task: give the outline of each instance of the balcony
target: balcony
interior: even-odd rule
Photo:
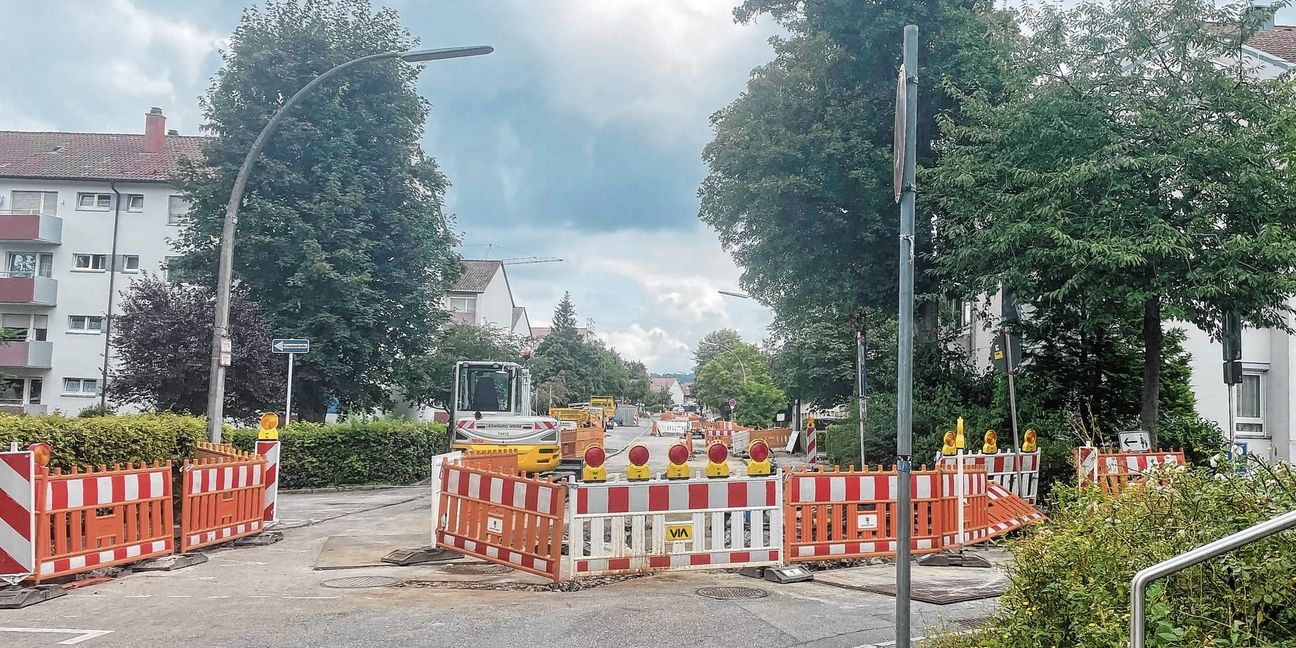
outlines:
[[[51,306],[56,305],[57,285],[57,280],[48,277],[34,276],[29,272],[0,272],[0,304],[21,304]]]
[[[43,404],[29,404],[25,405],[16,403],[4,402],[0,402],[0,413],[33,416],[42,415],[47,413],[48,407]]]
[[[27,213],[0,213],[0,241],[25,242],[53,245],[61,245],[62,219],[56,216]]]
[[[51,368],[52,342],[46,341],[12,341],[8,342],[0,342],[0,368],[23,368],[46,369]]]

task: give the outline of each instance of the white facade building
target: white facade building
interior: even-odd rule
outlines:
[[[184,221],[187,206],[167,180],[173,177],[182,158],[199,159],[203,138],[167,134],[162,110],[155,108],[146,115],[145,135],[0,131],[0,297],[0,319],[7,342],[0,349],[0,411],[38,413],[59,411],[71,415],[101,401],[106,371],[111,376],[112,350],[107,341],[111,315],[129,283],[145,272],[164,273],[167,258],[176,254],[170,242]]]
[[[531,336],[531,326],[525,307],[516,306],[503,263],[497,260],[463,260],[463,272],[453,288],[448,293],[447,299],[453,322],[495,327],[524,338]]]
[[[651,378],[651,384],[650,388],[655,392],[667,393],[675,406],[682,406],[685,402],[685,392],[683,387],[677,378],[673,377],[655,378]]]

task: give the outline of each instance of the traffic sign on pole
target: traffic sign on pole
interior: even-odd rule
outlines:
[[[301,354],[308,353],[310,349],[310,341],[307,339],[272,339],[271,349],[273,353],[288,354]]]

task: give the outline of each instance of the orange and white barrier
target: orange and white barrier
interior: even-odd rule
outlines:
[[[1036,501],[1039,483],[1040,451],[1029,453],[1021,453],[1020,471],[1016,462],[1017,454],[1010,451],[995,454],[965,453],[961,456],[964,467],[975,466],[983,468],[989,479],[1031,503]],[[959,455],[938,455],[936,464],[948,467],[955,467],[959,460]],[[1017,478],[1020,473],[1021,483],[1017,485]]]
[[[15,585],[35,572],[36,468],[34,454],[30,451],[0,452],[0,580]]]
[[[527,572],[560,580],[561,554],[567,491],[563,484],[544,479],[499,473],[446,462],[441,469],[440,517],[436,532],[436,545],[486,560],[505,564]]]
[[[1044,515],[1035,508],[1025,502],[1003,487],[996,483],[991,482],[987,491],[989,502],[988,512],[989,522],[989,529],[986,538],[998,536],[1023,527],[1046,519]]]
[[[1122,452],[1105,452],[1093,447],[1082,447],[1075,450],[1075,462],[1080,483],[1095,483],[1105,492],[1116,495],[1128,484],[1139,479],[1154,467],[1160,465],[1187,465],[1183,450],[1170,451]]]
[[[193,463],[186,461],[182,467],[181,524],[180,549],[182,553],[259,533],[263,530],[265,487],[264,478],[266,459],[259,455],[247,455],[239,459],[199,460]]]
[[[520,471],[517,452],[513,450],[496,450],[494,451],[470,451],[462,455],[459,461],[462,465],[485,470],[510,474],[516,474]]]
[[[277,495],[279,480],[280,454],[280,440],[257,440],[256,445],[256,453],[265,458],[264,482],[265,486],[263,502],[263,521],[268,526],[278,522]]]

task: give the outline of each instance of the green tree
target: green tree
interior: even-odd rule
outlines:
[[[404,360],[425,356],[447,316],[437,306],[459,271],[454,236],[441,209],[447,181],[419,144],[430,106],[415,92],[416,67],[393,59],[356,67],[318,86],[278,127],[251,173],[237,232],[234,267],[237,290],[250,300],[268,306],[266,315],[276,336],[311,338],[313,351],[299,359],[295,399],[304,418],[321,420],[332,395],[346,408],[363,409],[388,405],[393,387],[405,386]],[[202,102],[206,130],[216,137],[206,147],[204,163],[183,168],[178,183],[191,202],[191,225],[179,235],[187,276],[213,285],[224,209],[237,171],[254,137],[286,98],[330,67],[363,55],[412,48],[416,43],[392,9],[375,10],[367,0],[269,0],[263,8],[246,8],[223,54],[223,65]]]
[[[651,378],[644,364],[638,361],[631,361],[626,363],[628,378],[628,382],[624,397],[632,403],[643,403],[649,394],[651,389]]]
[[[411,362],[409,378],[404,389],[404,397],[415,405],[436,407],[448,411],[453,395],[453,373],[455,363],[468,360],[509,362],[520,362],[520,344],[518,340],[500,328],[467,324],[456,324],[447,327],[437,335],[434,351]]]
[[[631,377],[629,369],[619,355],[600,341],[588,339],[577,328],[576,312],[569,293],[565,293],[555,311],[550,331],[540,342],[535,351],[534,374],[538,384],[560,377],[568,399],[586,400],[595,395],[623,397],[630,388]]]
[[[737,401],[736,410],[736,419],[740,424],[767,427],[773,422],[774,415],[785,407],[787,400],[783,392],[774,385],[767,360],[754,345],[740,342],[727,351],[712,358],[698,373],[692,388],[694,397],[713,412],[730,413],[726,402],[731,398]]]
[[[694,355],[694,373],[697,373],[717,355],[725,352],[742,343],[741,335],[734,329],[720,329],[707,333],[698,343]]]
[[[943,275],[969,295],[991,293],[1006,285],[1037,313],[1066,311],[1083,316],[1077,325],[1091,339],[1132,324],[1140,331],[1142,354],[1140,426],[1156,437],[1166,346],[1163,323],[1168,319],[1190,322],[1207,331],[1218,331],[1221,311],[1234,308],[1253,327],[1281,326],[1289,312],[1288,299],[1296,294],[1296,212],[1291,203],[1293,144],[1291,86],[1284,81],[1256,81],[1244,66],[1221,64],[1240,56],[1240,42],[1255,26],[1253,17],[1240,26],[1236,7],[1218,9],[1208,0],[1170,0],[1153,4],[1124,0],[1111,3],[1085,3],[1070,11],[1048,6],[1025,11],[1026,42],[1004,65],[1002,93],[971,92],[961,95],[960,119],[944,122],[940,161],[928,175],[939,212],[937,258]]]

